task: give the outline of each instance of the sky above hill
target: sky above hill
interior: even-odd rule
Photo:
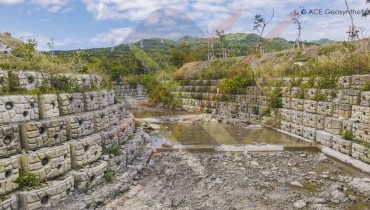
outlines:
[[[240,32],[251,33],[253,28],[253,19],[256,14],[262,14],[268,16],[275,10],[275,16],[266,29],[265,35],[269,37],[280,37],[290,40],[294,40],[297,33],[296,27],[290,20],[289,13],[295,10],[300,11],[305,26],[302,32],[302,40],[314,40],[322,38],[327,38],[335,40],[346,40],[348,28],[352,24],[349,15],[343,13],[346,9],[345,0],[324,1],[320,0],[191,0],[0,0],[0,32],[11,32],[13,37],[25,39],[32,38],[38,40],[38,50],[49,50],[47,43],[54,39],[54,48],[58,50],[100,47],[106,47],[136,41],[143,38],[160,37],[171,39],[177,39],[187,35],[198,37],[206,36],[216,29],[223,29],[228,33],[235,33]],[[365,18],[358,14],[353,14],[355,25],[363,28],[360,37],[370,37],[370,17]],[[348,0],[350,8],[357,10],[370,8],[370,0]]]

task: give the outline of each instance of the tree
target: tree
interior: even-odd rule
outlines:
[[[293,47],[294,49],[297,45],[297,48],[301,48],[300,47],[304,48],[303,41],[302,43],[301,37],[302,31],[306,23],[307,22],[302,22],[301,17],[301,13],[299,11],[295,10],[294,11],[290,13],[293,22],[297,27],[298,32],[296,41],[295,42]],[[300,9],[303,9],[301,6]]]
[[[263,44],[263,34],[266,27],[270,22],[273,19],[274,15],[274,10],[272,10],[272,13],[270,18],[266,22],[266,18],[264,17],[260,14],[255,15],[254,20],[254,25],[253,30],[256,30],[258,33],[260,37],[259,43],[258,43],[256,48],[260,53],[264,53]]]
[[[221,44],[221,49],[223,57],[223,58],[227,58],[228,57],[227,54],[229,50],[228,47],[226,40],[226,36],[224,30],[220,29],[222,30],[217,30],[215,31],[216,35],[219,39]]]

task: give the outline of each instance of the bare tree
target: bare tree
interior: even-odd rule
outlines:
[[[306,23],[301,20],[301,15],[300,11],[294,10],[294,11],[290,13],[291,17],[291,18],[293,22],[297,27],[298,33],[297,32],[297,37],[294,44],[293,48],[295,48],[297,45],[297,48],[304,48],[304,45],[302,40],[301,39],[302,31]],[[302,9],[301,6],[300,8]]]
[[[209,31],[207,26],[207,40],[208,48],[208,52],[207,56],[208,60],[213,60],[215,56],[214,53],[214,37],[215,39],[213,31],[212,32],[210,35]]]
[[[258,33],[260,37],[259,43],[257,44],[256,48],[259,52],[264,53],[263,42],[263,34],[266,27],[270,22],[273,19],[274,15],[274,10],[272,10],[272,12],[271,16],[268,20],[263,16],[260,14],[255,15],[254,20],[254,25],[253,30],[256,30]]]
[[[349,6],[347,0],[345,0],[345,2],[347,9],[349,15],[351,20],[351,26],[349,27],[349,31],[347,32],[348,34],[348,41],[352,41],[359,40],[359,36],[358,33],[360,32],[358,28],[354,25],[354,22],[352,14],[351,14]]]

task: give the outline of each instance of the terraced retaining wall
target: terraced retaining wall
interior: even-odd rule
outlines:
[[[195,80],[187,81],[181,81],[182,86],[178,87],[177,95],[182,98],[183,108],[191,112],[205,112],[215,115],[238,119],[246,123],[256,123],[269,124],[288,132],[305,138],[336,150],[366,163],[370,163],[370,91],[363,91],[370,83],[370,75],[351,75],[332,79],[332,89],[320,89],[323,83],[322,78],[275,78],[275,87],[269,87],[262,81],[258,81],[256,86],[246,87],[245,94],[235,95],[226,95],[220,94],[217,85],[219,81],[212,80],[204,81]],[[272,108],[272,103],[278,103],[278,108]],[[342,137],[344,133],[348,133],[346,140]]]
[[[75,189],[85,189],[101,182],[105,171],[109,170],[115,172],[125,170],[128,163],[140,153],[143,143],[140,134],[134,134],[135,125],[133,115],[125,110],[124,105],[115,98],[115,91],[100,89],[102,80],[98,75],[57,75],[75,79],[81,87],[89,88],[96,87],[85,92],[36,95],[0,95],[0,194],[1,198],[0,209],[8,210],[23,209],[35,209],[45,207],[52,207],[65,198]],[[56,76],[38,72],[13,72],[17,81],[23,88],[32,91],[43,85],[51,86],[50,79]],[[22,191],[20,189],[16,179],[22,175],[34,174],[41,183],[41,187]],[[0,70],[1,88],[10,85],[7,71]],[[110,153],[113,148],[118,148],[115,154]]]

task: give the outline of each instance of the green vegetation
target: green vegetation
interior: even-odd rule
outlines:
[[[268,106],[272,108],[282,108],[282,92],[281,88],[276,88],[272,90],[268,97]]]
[[[140,127],[141,127],[141,123],[140,122],[135,120],[135,125],[134,123],[135,129],[136,129]]]
[[[355,138],[355,136],[352,130],[346,130],[344,131],[343,131],[342,135],[343,139],[348,140],[354,140]]]
[[[36,175],[31,173],[27,174],[25,174],[21,171],[20,170],[19,176],[16,180],[15,182],[19,184],[19,188],[22,192],[23,191],[34,189],[38,189],[41,188],[41,184]]]
[[[119,145],[114,145],[110,148],[106,149],[107,150],[103,153],[106,155],[109,155],[110,158],[119,156],[121,153]]]
[[[104,172],[103,178],[108,182],[113,182],[114,180],[114,175],[112,171],[108,171],[108,170]]]

